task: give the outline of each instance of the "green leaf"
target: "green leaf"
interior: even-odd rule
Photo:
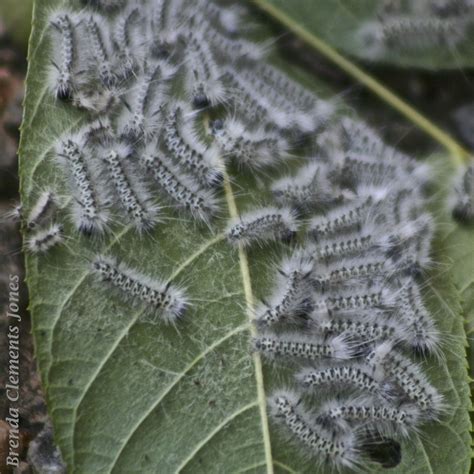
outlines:
[[[92,241],[77,235],[65,214],[67,246],[56,249],[44,256],[26,256],[27,279],[37,356],[58,443],[71,472],[86,473],[125,472],[164,473],[181,471],[193,473],[232,472],[320,472],[300,452],[293,449],[267,421],[265,393],[279,383],[271,366],[262,369],[259,356],[250,354],[249,341],[253,328],[249,323],[250,310],[255,299],[265,294],[269,285],[268,264],[275,260],[276,247],[267,251],[251,250],[249,254],[231,249],[223,240],[220,232],[193,225],[169,213],[170,220],[149,237],[139,237],[129,228],[121,228],[107,241]],[[452,410],[439,426],[430,426],[420,439],[404,443],[402,464],[390,472],[403,473],[425,473],[468,472],[470,463],[469,391],[466,378],[465,343],[459,293],[465,294],[450,268],[442,267],[443,272],[435,273],[428,292],[441,328],[453,338],[446,353],[447,369],[432,361],[430,371],[434,383],[446,394]],[[77,127],[85,116],[54,101],[47,89],[46,80],[50,47],[47,25],[48,10],[60,2],[49,0],[37,3],[30,46],[26,99],[20,154],[21,193],[25,209],[29,209],[39,188],[52,184],[64,190],[63,180],[52,160],[54,144],[62,134]],[[160,275],[185,285],[195,305],[178,329],[144,322],[140,313],[123,304],[95,282],[90,272],[90,258],[97,252],[111,252],[147,273]],[[259,203],[264,198],[257,182],[230,169],[231,179],[227,179],[222,198],[229,216],[234,216],[252,200]],[[444,260],[447,255],[446,240],[438,239],[437,258]],[[236,200],[233,189],[249,189],[245,197]],[[217,227],[222,228],[226,221],[220,220]],[[295,70],[289,63],[284,69]]]
[[[256,3],[268,4],[277,8],[283,12],[296,23],[334,47],[343,52],[361,60],[406,67],[424,68],[432,70],[468,68],[474,66],[474,27],[468,28],[466,38],[455,48],[447,47],[434,47],[422,52],[418,51],[386,50],[374,57],[369,48],[364,45],[363,39],[359,32],[364,25],[377,20],[377,10],[382,0],[327,0],[316,2],[312,0],[256,0]]]

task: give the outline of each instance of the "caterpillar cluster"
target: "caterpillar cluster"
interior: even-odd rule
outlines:
[[[431,180],[429,167],[386,145],[374,130],[358,121],[345,117],[333,121],[317,138],[319,151],[291,175],[279,178],[271,186],[277,206],[251,210],[228,224],[227,237],[230,243],[249,246],[275,240],[293,242],[297,233],[304,236],[278,266],[274,288],[255,309],[255,322],[258,333],[254,340],[254,349],[276,366],[295,371],[289,388],[277,391],[268,400],[274,415],[294,440],[309,450],[319,461],[329,463],[332,468],[359,468],[374,459],[373,446],[382,444],[399,451],[401,441],[418,433],[424,424],[438,420],[445,409],[443,395],[429,381],[422,360],[429,357],[441,360],[441,334],[423,299],[425,269],[431,264],[430,249],[434,231],[434,219],[427,210],[426,184]]]
[[[423,0],[414,2],[399,0],[387,0],[380,3],[377,13],[377,21],[368,23],[361,27],[360,33],[366,45],[376,54],[383,50],[392,50],[410,52],[414,53],[435,47],[454,48],[464,41],[474,22],[474,2],[470,0]]]
[[[432,386],[417,355],[428,357],[440,353],[440,333],[422,298],[424,269],[429,266],[433,223],[423,191],[430,169],[383,142],[376,132],[361,122],[337,114],[334,103],[319,98],[267,61],[267,44],[245,40],[244,8],[205,0],[77,0],[79,8],[57,10],[50,17],[53,53],[50,81],[51,94],[59,101],[84,111],[87,124],[58,138],[55,155],[72,197],[66,202],[73,224],[84,238],[110,236],[116,222],[127,222],[143,239],[166,219],[166,209],[177,210],[192,221],[212,226],[221,212],[221,191],[229,161],[264,180],[280,170],[291,168],[291,159],[308,143],[319,151],[294,172],[270,183],[271,203],[231,219],[224,233],[232,247],[250,247],[278,240],[294,248],[279,265],[274,289],[254,311],[258,332],[253,345],[264,357],[297,369],[290,389],[277,391],[268,400],[276,419],[281,421],[293,438],[319,460],[328,462],[333,467],[357,467],[374,458],[373,445],[398,446],[398,441],[417,433],[425,423],[439,419],[444,410],[443,396]],[[158,310],[166,323],[178,322],[190,303],[184,291],[164,279],[152,277],[102,252],[95,252],[91,272],[125,300],[154,314]],[[48,250],[45,234],[33,245],[41,252]]]

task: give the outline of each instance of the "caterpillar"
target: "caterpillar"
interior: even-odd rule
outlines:
[[[358,444],[354,435],[348,433],[343,436],[333,437],[320,426],[311,422],[309,415],[302,411],[299,407],[299,401],[297,395],[292,392],[286,391],[281,391],[272,395],[269,400],[269,404],[272,410],[275,419],[284,424],[291,434],[315,456],[329,464],[331,468],[340,469],[344,467],[352,469],[356,469],[362,461]]]
[[[186,297],[183,290],[172,284],[144,275],[122,263],[118,263],[116,259],[109,256],[97,255],[92,264],[92,270],[97,276],[99,280],[107,283],[118,291],[123,298],[129,301],[135,306],[144,304],[148,311],[154,315],[158,314],[165,323],[172,324],[176,323],[184,314],[189,305],[188,299]]]
[[[43,254],[47,252],[52,248],[64,242],[63,225],[54,223],[47,228],[39,230],[34,234],[26,239],[26,249],[35,254]]]
[[[324,165],[317,163],[311,163],[300,168],[295,176],[285,177],[281,178],[273,183],[271,188],[273,196],[278,204],[290,206],[301,212],[307,212],[327,209],[344,200],[344,193],[338,194],[330,180],[328,171]]]
[[[293,358],[311,360],[317,360],[321,358],[348,359],[352,358],[355,354],[355,350],[348,337],[344,335],[330,338],[322,338],[315,336],[310,337],[301,335],[297,333],[274,334],[270,334],[258,336],[254,338],[254,346],[256,350],[267,357],[278,357]]]
[[[294,212],[288,208],[282,208],[268,207],[255,210],[242,215],[239,217],[231,220],[225,232],[227,239],[231,244],[235,245],[242,244],[245,248],[254,243],[262,243],[267,241],[278,240],[288,242],[292,240],[296,234],[298,227]]]
[[[69,14],[58,12],[51,18],[50,23],[58,32],[61,36],[61,57],[58,65],[53,61],[54,70],[52,70],[53,76],[52,80],[54,93],[55,97],[60,100],[71,100],[74,94],[74,79],[75,75],[74,71],[74,67],[76,59],[76,42],[73,22]]]
[[[194,217],[203,221],[208,222],[219,210],[218,202],[212,191],[205,189],[201,189],[198,184],[175,168],[165,156],[161,153],[157,144],[153,142],[146,147],[141,159],[145,168],[149,170],[154,180],[172,201],[177,205],[188,210]]]
[[[261,305],[255,311],[255,317],[257,325],[272,325],[282,321],[290,321],[295,317],[303,313],[309,309],[309,303],[308,292],[310,281],[310,276],[313,269],[312,262],[304,257],[295,257],[284,260],[279,270],[279,279],[276,288],[269,301],[263,300]]]
[[[73,218],[75,226],[78,230],[87,234],[96,233],[103,233],[109,220],[109,214],[107,208],[107,200],[99,191],[99,185],[94,167],[91,163],[91,160],[86,160],[85,153],[92,151],[85,149],[85,143],[81,132],[63,138],[57,153],[63,164],[70,178],[72,192],[75,197],[73,204]]]
[[[288,156],[288,150],[289,146],[286,140],[277,134],[269,133],[261,128],[251,131],[246,128],[244,124],[236,119],[231,119],[224,121],[219,119],[211,122],[211,131],[214,139],[223,154],[227,156],[231,156],[236,159],[239,165],[257,170],[263,167],[274,165]]]
[[[144,183],[137,180],[130,169],[127,165],[127,161],[130,157],[131,151],[129,147],[125,146],[116,146],[116,147],[104,153],[102,158],[107,167],[110,178],[116,194],[122,207],[127,213],[139,232],[146,230],[150,230],[159,222],[158,215],[160,208],[152,202]]]
[[[204,144],[193,129],[189,121],[185,119],[186,113],[186,105],[183,103],[176,103],[171,109],[165,122],[163,133],[163,140],[165,145],[168,150],[175,158],[178,164],[189,171],[205,185],[213,187],[222,184],[224,177],[223,167],[219,158],[219,151],[214,145],[208,146]]]
[[[47,189],[41,193],[35,203],[32,207],[30,211],[27,215],[25,220],[26,226],[28,230],[33,230],[39,225],[52,216],[57,206],[58,202],[58,198],[55,192],[51,189]]]

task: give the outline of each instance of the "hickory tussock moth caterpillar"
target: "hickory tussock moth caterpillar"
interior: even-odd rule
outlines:
[[[130,96],[130,100],[132,104],[130,111],[124,110],[119,120],[122,138],[128,142],[135,143],[142,139],[148,139],[157,131],[158,125],[159,112],[168,87],[168,82],[175,72],[169,65],[163,62],[144,64],[144,71],[138,76],[136,85],[131,89]]]
[[[389,377],[393,379],[403,392],[406,397],[420,407],[427,417],[437,419],[445,409],[444,398],[432,384],[428,381],[427,377],[424,373],[421,366],[392,348],[392,342],[386,341],[375,348],[367,357],[367,362],[372,366],[376,379]]]
[[[370,207],[373,203],[373,197],[368,197],[354,201],[330,211],[325,215],[312,218],[309,223],[308,232],[312,238],[318,240],[322,238],[326,238],[333,235],[338,235],[349,230],[361,230],[363,223],[367,216]]]
[[[283,320],[287,321],[305,312],[308,308],[308,293],[312,268],[312,262],[301,255],[296,255],[289,258],[284,259],[278,271],[279,277],[276,288],[269,301],[263,300],[261,305],[255,311],[257,324],[262,325],[271,325],[279,322]]]
[[[92,270],[100,280],[106,282],[119,291],[123,298],[129,301],[136,306],[140,304],[145,304],[150,312],[154,313],[159,312],[164,323],[175,323],[182,317],[189,304],[183,290],[171,284],[142,274],[122,263],[117,263],[116,259],[106,256],[99,255],[93,260]]]
[[[458,178],[455,187],[455,203],[453,207],[453,216],[458,219],[469,223],[474,221],[474,164],[470,164],[464,171],[463,175]]]
[[[394,16],[386,19],[380,24],[381,36],[384,45],[391,49],[399,49],[411,51],[417,51],[431,48],[439,46],[443,47],[455,47],[466,38],[466,30],[469,25],[469,20],[464,17],[450,17],[446,18],[411,16]]]
[[[55,246],[60,244],[64,241],[63,228],[62,224],[53,224],[45,229],[40,230],[26,240],[26,248],[31,252],[35,254],[43,254]]]
[[[185,87],[190,100],[196,108],[202,108],[211,105],[216,105],[224,101],[226,94],[226,90],[221,79],[221,72],[205,39],[200,32],[194,32],[187,37],[187,46],[185,50],[186,57],[185,61],[186,73]]]
[[[74,26],[70,16],[66,13],[61,13],[57,12],[50,20],[51,25],[59,32],[61,40],[57,43],[61,44],[61,56],[57,64],[53,61],[54,68],[51,71],[53,75],[52,82],[54,85],[54,94],[57,99],[64,100],[68,100],[73,97],[74,87],[74,64],[76,60],[75,41],[75,37]]]
[[[348,388],[354,388],[366,393],[389,398],[390,390],[390,386],[386,384],[382,384],[370,375],[362,366],[356,365],[345,365],[341,366],[334,366],[302,369],[295,377],[298,383],[309,390],[319,390],[322,388],[326,388],[330,389],[335,387]]]
[[[203,143],[193,128],[192,122],[185,118],[187,109],[184,103],[177,103],[170,111],[166,120],[163,132],[163,139],[166,146],[169,151],[175,158],[179,159],[179,164],[186,168],[204,184],[207,186],[216,186],[222,183],[224,176],[218,149],[215,145],[208,146]]]
[[[276,420],[280,421],[298,441],[311,451],[314,456],[320,456],[324,462],[328,463],[333,468],[339,469],[343,467],[354,469],[361,463],[360,451],[357,445],[355,436],[349,432],[341,436],[334,437],[322,427],[310,421],[311,417],[300,408],[298,396],[294,392],[284,391],[280,391],[273,394],[269,399],[269,404],[272,410],[272,413]]]
[[[112,88],[117,85],[118,78],[114,71],[113,65],[111,63],[110,56],[111,45],[107,42],[111,35],[109,30],[109,26],[99,15],[86,14],[83,18],[88,36],[92,55],[94,58],[94,63],[91,67],[91,72],[97,72],[101,83],[107,88]]]
[[[282,205],[288,205],[303,212],[308,211],[325,209],[343,199],[342,192],[339,196],[329,179],[329,173],[327,168],[323,164],[311,163],[300,168],[295,176],[288,177],[284,177],[274,182],[271,188],[274,197],[277,202]]]
[[[319,294],[314,295],[314,304],[313,319],[322,315],[330,316],[335,315],[358,313],[374,309],[387,310],[394,307],[394,300],[398,294],[392,289],[385,287],[375,282],[369,289],[356,287],[351,289],[346,289],[343,291],[332,291],[321,298]]]
[[[194,19],[199,19],[199,25],[202,30],[203,36],[220,57],[226,62],[238,63],[240,60],[255,61],[259,61],[264,59],[265,54],[265,50],[264,46],[241,38],[229,38],[213,28],[211,22],[207,20],[207,18],[201,15],[197,15]]]
[[[299,127],[304,131],[311,131],[317,129],[323,124],[327,123],[335,111],[334,105],[327,101],[321,99],[297,82],[291,79],[281,71],[273,66],[262,62],[257,65],[256,77],[261,77],[282,96],[286,97],[302,111],[298,113],[296,120]]]
[[[56,195],[54,191],[47,189],[41,193],[25,219],[26,227],[30,230],[35,228],[46,220],[51,217],[53,213],[57,206],[58,200]]]
[[[326,291],[333,287],[339,288],[347,285],[351,286],[357,283],[371,280],[382,277],[384,275],[391,276],[387,267],[390,263],[385,256],[376,254],[359,258],[346,259],[341,261],[332,262],[326,265],[318,264],[314,269],[311,279],[315,286],[320,291]]]
[[[102,158],[106,164],[114,189],[122,207],[127,213],[136,227],[139,231],[152,229],[158,221],[158,215],[159,207],[153,204],[143,183],[138,181],[127,164],[127,159],[129,159],[131,152],[129,148],[125,146],[117,146],[104,154]]]
[[[82,232],[87,233],[97,232],[102,234],[109,219],[108,213],[105,207],[107,202],[98,190],[97,177],[92,166],[90,161],[85,159],[84,152],[85,143],[80,133],[61,139],[62,141],[57,151],[59,157],[65,166],[75,198],[73,202],[73,218],[75,226]]]
[[[408,404],[399,406],[394,406],[389,403],[376,402],[369,397],[360,397],[359,399],[353,400],[332,400],[325,403],[318,412],[317,421],[324,425],[337,426],[344,432],[349,431],[354,423],[360,424],[364,427],[382,434],[391,436],[395,436],[399,434],[406,438],[417,432],[422,419],[422,415],[418,407]]]
[[[371,321],[373,317],[376,321],[381,318],[376,318],[371,315],[366,318],[370,320],[368,321],[361,321],[343,318],[336,319],[330,318],[326,318],[320,321],[314,318],[317,325],[317,329],[324,333],[335,334],[350,334],[369,341],[375,341],[383,339],[388,339],[392,340],[397,339],[402,332],[401,327],[397,327],[395,321],[385,322],[384,321],[376,322]]]
[[[135,44],[139,41],[133,41],[133,34],[132,27],[140,17],[138,6],[131,5],[125,12],[117,17],[114,26],[114,33],[112,41],[114,48],[114,54],[118,52],[118,68],[120,72],[116,76],[125,79],[129,78],[133,73],[136,68],[138,62],[142,60],[141,55],[143,54],[140,50],[141,45]]]
[[[171,200],[179,206],[188,210],[196,218],[206,222],[218,212],[218,203],[212,191],[207,189],[202,189],[188,176],[182,174],[173,165],[161,152],[158,145],[153,142],[148,144],[141,158],[141,162],[151,173],[155,181]]]
[[[258,83],[265,90],[258,90],[254,76],[243,72],[238,72],[232,67],[225,67],[224,72],[226,80],[233,89],[232,96],[238,111],[244,116],[249,116],[258,122],[266,122],[274,125],[279,129],[283,130],[288,129],[295,125],[294,111],[294,106],[282,97],[277,101],[277,92],[270,87],[261,82]]]
[[[398,315],[402,321],[408,325],[408,330],[409,340],[413,348],[418,351],[424,353],[437,353],[439,350],[441,335],[437,328],[433,319],[425,306],[417,284],[411,281],[401,288],[400,308]]]
[[[277,357],[294,358],[310,360],[319,360],[320,358],[351,359],[354,355],[354,348],[346,335],[324,338],[315,335],[310,337],[296,333],[290,333],[276,334],[268,333],[254,338],[254,345],[255,349],[265,356],[270,358]]]
[[[221,120],[219,119],[211,122],[211,131],[215,141],[223,153],[236,159],[239,165],[255,169],[276,164],[277,163],[288,156],[288,150],[289,146],[286,140],[277,134],[268,132],[261,128],[252,131],[246,128],[244,124],[236,119]]]
[[[291,241],[294,237],[298,229],[298,225],[293,211],[287,208],[280,208],[268,207],[255,210],[242,215],[239,217],[231,220],[225,232],[226,237],[231,244],[238,245],[249,246],[255,242],[259,243],[274,240],[281,240],[287,242]]]

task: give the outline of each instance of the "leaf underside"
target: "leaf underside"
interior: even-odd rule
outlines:
[[[269,266],[277,249],[250,251],[247,260],[223,241],[219,232],[225,224],[225,214],[216,224],[214,231],[193,224],[170,212],[167,220],[151,237],[141,238],[130,228],[117,228],[112,239],[100,242],[77,236],[65,213],[67,245],[40,257],[26,256],[27,278],[37,357],[58,443],[71,472],[188,472],[192,473],[233,472],[270,472],[268,448],[265,444],[266,423],[260,412],[265,401],[257,388],[256,376],[260,369],[249,349],[250,326],[246,307],[253,295],[264,296],[270,284]],[[446,351],[447,369],[430,361],[432,381],[446,394],[451,410],[440,425],[430,425],[420,438],[403,444],[403,462],[391,473],[468,473],[470,462],[469,390],[466,378],[465,341],[462,316],[472,305],[466,303],[474,298],[473,265],[463,274],[455,264],[465,265],[473,230],[453,228],[453,232],[437,240],[436,257],[445,263],[431,281],[431,306],[442,330],[450,335]],[[81,114],[54,101],[45,86],[50,48],[47,26],[48,11],[61,3],[51,0],[36,3],[30,45],[27,89],[20,155],[21,190],[24,207],[29,210],[39,189],[50,184],[64,191],[64,179],[52,161],[55,141],[66,131],[75,129],[84,118]],[[162,275],[186,286],[194,306],[178,329],[144,322],[140,313],[111,296],[108,289],[97,284],[90,273],[90,260],[98,250],[120,256],[145,273]],[[294,449],[271,425],[272,461],[275,472],[319,472],[305,454]],[[261,202],[257,183],[251,177],[232,173],[233,190],[254,190],[252,201]],[[265,367],[264,379],[266,392],[278,383],[271,367]],[[248,205],[249,196],[237,199],[239,209]],[[228,187],[222,202],[232,202]]]

